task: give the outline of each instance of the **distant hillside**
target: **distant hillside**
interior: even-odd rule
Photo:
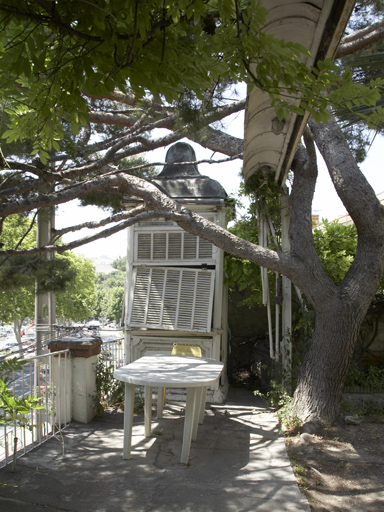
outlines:
[[[115,258],[113,258],[103,255],[104,256],[99,256],[92,258],[92,260],[98,273],[101,272],[107,274],[108,274],[117,270],[111,266]]]

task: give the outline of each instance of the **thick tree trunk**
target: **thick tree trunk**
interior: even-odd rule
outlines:
[[[354,220],[358,234],[358,244],[356,256],[341,285],[337,286],[326,276],[314,251],[311,225],[311,202],[316,176],[311,139],[308,135],[306,140],[308,160],[298,151],[293,165],[294,177],[291,198],[291,219],[290,236],[293,255],[306,260],[296,281],[312,305],[316,314],[316,321],[310,346],[300,370],[298,385],[294,397],[294,413],[306,424],[332,423],[338,415],[345,380],[360,328],[369,306],[377,290],[383,269],[384,249],[384,212],[372,189],[359,169],[336,122],[331,118],[327,125],[318,125],[311,120],[310,125],[318,147],[323,155],[336,190]]]
[[[339,414],[340,404],[345,380],[353,354],[356,341],[365,313],[365,308],[358,311],[352,307],[347,307],[339,300],[329,302],[324,310],[316,313],[316,322],[310,346],[300,370],[298,385],[294,395],[294,412],[304,423],[321,424],[332,423]]]

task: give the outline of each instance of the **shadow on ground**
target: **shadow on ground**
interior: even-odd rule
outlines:
[[[166,404],[164,419],[152,421],[153,437],[144,438],[143,416],[136,416],[134,422],[132,459],[122,460],[123,432],[123,411],[111,411],[87,425],[73,424],[63,433],[64,448],[59,440],[52,439],[20,459],[16,473],[12,474],[9,467],[0,470],[0,482],[7,484],[0,489],[0,510],[8,512],[36,512],[60,510],[75,512],[199,512],[310,511],[308,503],[299,490],[288,459],[283,438],[279,434],[275,417],[250,391],[235,388],[230,390],[227,402],[222,405],[208,405],[204,422],[199,428],[197,440],[192,443],[189,465],[180,464],[183,427],[182,404]]]

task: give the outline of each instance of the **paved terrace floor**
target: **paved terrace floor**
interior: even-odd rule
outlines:
[[[84,512],[283,512],[311,511],[308,503],[299,490],[287,455],[283,438],[279,434],[275,416],[249,391],[241,389],[231,389],[226,404],[207,406],[204,424],[199,426],[197,440],[192,442],[189,465],[179,463],[183,431],[182,404],[166,404],[163,419],[153,422],[153,438],[144,438],[143,416],[136,416],[134,422],[132,460],[122,460],[123,432],[123,412],[117,411],[109,412],[87,424],[73,424],[63,433],[64,449],[58,440],[52,439],[20,459],[14,475],[7,466],[0,471],[0,493],[0,511],[5,512],[51,512],[55,511]]]

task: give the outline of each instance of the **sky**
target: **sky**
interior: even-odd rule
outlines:
[[[312,206],[313,214],[318,214],[322,218],[332,220],[346,214],[346,209],[338,197],[332,184],[327,170],[325,164],[319,155],[318,162],[318,167],[319,171],[314,199]],[[368,153],[366,160],[360,165],[360,169],[363,173],[378,196],[384,191],[384,137],[377,135]]]
[[[318,214],[322,218],[332,220],[345,214],[346,210],[336,194],[328,174],[325,164],[318,154],[318,164],[319,172],[313,205],[313,214]],[[126,235],[126,230],[104,239],[98,240],[74,250],[90,258],[101,260],[112,260],[126,255],[127,248]],[[220,182],[229,196],[236,196],[240,185],[241,160],[237,160],[226,163],[216,164],[200,164],[198,168],[200,173]],[[384,192],[384,138],[378,136],[374,141],[367,158],[360,167],[377,194]],[[100,220],[109,214],[95,207],[77,207],[75,201],[59,207],[56,214],[56,228],[93,220]],[[243,137],[243,112],[230,117],[226,124],[226,131],[238,137]],[[164,162],[167,148],[158,149],[147,153],[146,157],[149,162]],[[208,159],[212,157],[213,153],[190,141],[183,139],[194,147],[196,154],[197,160]],[[79,234],[69,234],[64,237],[64,241],[68,242],[77,238]],[[220,154],[214,154],[215,159],[227,158]],[[90,230],[83,230],[82,235],[90,234]],[[159,172],[163,169],[159,167]]]

